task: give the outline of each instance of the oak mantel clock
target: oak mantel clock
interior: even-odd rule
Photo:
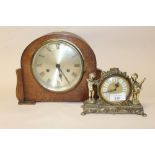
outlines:
[[[85,100],[88,96],[87,84],[86,80],[88,77],[89,73],[94,72],[100,75],[100,70],[97,69],[96,62],[96,58],[94,53],[90,46],[80,37],[74,34],[67,32],[54,32],[41,37],[35,40],[27,46],[22,55],[21,60],[21,68],[17,70],[17,80],[16,95],[19,101],[19,104],[32,104],[37,102],[60,101],[66,102],[70,101],[74,102],[81,101]]]

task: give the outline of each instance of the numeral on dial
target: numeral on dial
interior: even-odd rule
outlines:
[[[80,64],[74,64],[74,67],[80,67]]]
[[[73,58],[79,55],[75,54],[71,57]]]
[[[122,89],[123,92],[126,92],[127,90],[126,86],[125,88]]]
[[[72,71],[72,75],[74,78],[77,77],[77,73],[73,72]]]
[[[51,79],[49,77],[46,83],[48,84],[51,84]]]
[[[42,64],[38,64],[35,66],[40,67],[42,66]]]
[[[61,86],[60,81],[57,81],[57,87],[60,87]]]
[[[43,58],[46,56],[40,55],[39,56]]]
[[[46,48],[49,52],[53,52],[52,51],[49,46],[46,46]]]
[[[46,74],[45,73],[43,70],[40,74],[41,78],[42,77]]]
[[[46,82],[47,84],[51,86],[51,79],[49,77]]]
[[[60,46],[59,42],[58,44],[57,42],[56,47],[59,51]]]

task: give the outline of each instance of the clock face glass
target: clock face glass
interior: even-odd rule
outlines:
[[[109,78],[108,78],[101,84],[100,91],[101,97],[106,101],[112,103],[118,103],[122,102],[126,100],[130,94],[130,84],[124,77],[118,76],[113,76]]]
[[[61,92],[70,90],[76,86],[80,81],[83,75],[84,65],[83,57],[82,56],[80,51],[76,46],[69,42],[64,40],[50,40],[43,44],[36,52],[33,58],[32,63],[32,68],[33,74],[35,78],[39,83],[41,85],[45,88],[49,90],[57,92]]]

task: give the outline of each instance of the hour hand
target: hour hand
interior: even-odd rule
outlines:
[[[62,74],[60,68],[60,64],[56,64],[56,68],[58,69],[59,73],[59,77],[61,80],[62,82]]]
[[[119,82],[115,84],[115,88],[116,90],[119,86]]]

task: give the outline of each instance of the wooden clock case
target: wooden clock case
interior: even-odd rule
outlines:
[[[21,68],[16,71],[17,76],[17,80],[16,95],[20,104],[33,104],[37,102],[77,102],[86,100],[88,97],[88,91],[86,79],[88,78],[89,74],[90,73],[94,72],[98,75],[96,76],[99,77],[101,72],[97,67],[95,54],[91,48],[83,39],[76,35],[68,32],[54,32],[41,37],[35,40],[27,46],[22,55],[21,60]],[[66,40],[74,44],[80,49],[84,59],[85,70],[83,76],[81,80],[76,87],[69,91],[61,93],[57,93],[52,91],[50,91],[42,87],[35,79],[32,73],[32,67],[31,65],[33,57],[36,51],[42,44],[44,42],[48,40],[52,40],[53,39],[61,39]]]

